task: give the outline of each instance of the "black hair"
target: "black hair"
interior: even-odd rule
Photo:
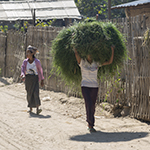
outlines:
[[[33,58],[35,58],[35,57],[34,53],[33,56],[32,54]],[[33,53],[33,52],[34,51],[30,50],[31,53]]]
[[[33,53],[33,52],[34,51],[30,50],[29,49],[30,53]],[[33,58],[35,58],[35,55],[33,54]]]

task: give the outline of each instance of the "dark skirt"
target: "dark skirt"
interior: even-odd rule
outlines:
[[[39,86],[38,75],[26,75],[25,78],[25,88],[27,92],[27,97],[28,107],[33,107],[33,108],[37,107],[41,105],[41,102],[39,96]]]

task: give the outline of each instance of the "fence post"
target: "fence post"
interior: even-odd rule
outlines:
[[[27,43],[27,33],[29,32],[26,32],[25,35],[24,47],[24,51],[25,55],[24,55],[26,59],[26,55]]]
[[[6,34],[5,44],[5,48],[4,61],[4,77],[6,77],[6,72],[7,68],[6,70],[7,64],[7,38],[8,36],[6,32],[5,36]]]
[[[146,29],[146,17],[147,16],[143,15],[143,29],[144,33]]]

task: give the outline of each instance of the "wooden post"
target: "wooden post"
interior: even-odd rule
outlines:
[[[6,77],[7,63],[7,40],[8,34],[6,32],[5,36],[6,34],[5,44],[5,48],[4,61],[4,77]]]
[[[32,16],[33,22],[33,26],[35,26],[36,17],[35,10],[36,9],[32,9]]]
[[[108,19],[111,19],[111,0],[108,0]]]

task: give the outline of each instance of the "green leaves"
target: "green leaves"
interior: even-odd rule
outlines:
[[[36,21],[36,26],[46,27],[51,25],[56,19],[51,20],[47,22],[40,21],[38,18]]]
[[[0,29],[3,33],[6,33],[8,29],[8,26],[6,25],[2,26],[1,24]]]

